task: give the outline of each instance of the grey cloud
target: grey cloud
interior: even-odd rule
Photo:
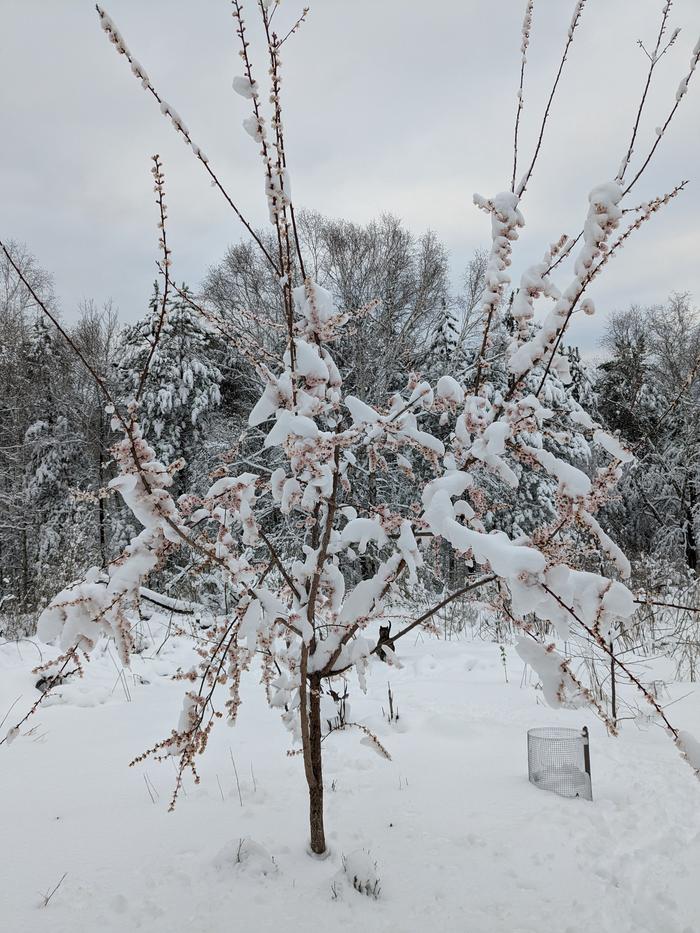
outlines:
[[[352,0],[315,0],[307,26],[284,47],[285,116],[295,201],[326,213],[363,221],[385,210],[399,214],[413,229],[434,228],[450,247],[456,281],[473,248],[488,242],[488,220],[470,204],[473,191],[491,195],[510,184],[512,131],[523,3],[519,0]],[[23,240],[54,276],[67,318],[82,297],[114,298],[126,320],[144,312],[155,269],[157,235],[148,157],[159,151],[165,164],[176,276],[194,283],[243,231],[191,155],[107,43],[90,0],[3,0],[1,7],[0,59],[3,142],[0,151],[0,227],[3,236]],[[522,261],[532,261],[563,232],[579,232],[590,187],[613,176],[628,139],[647,63],[635,40],[654,40],[661,4],[656,0],[589,0],[553,112],[543,153],[523,207],[527,221],[521,246]],[[263,189],[255,148],[240,127],[248,106],[231,91],[231,78],[240,68],[229,5],[221,0],[110,0],[107,9],[166,100],[176,107],[253,224],[265,223]],[[700,154],[700,73],[696,76],[654,164],[638,188],[640,201],[669,189],[682,178],[692,179],[687,191],[644,227],[591,293],[601,311],[633,302],[655,303],[675,289],[700,295],[699,231],[700,189],[693,177]],[[521,153],[523,162],[531,152],[574,3],[542,0],[536,6],[526,85]],[[636,152],[640,158],[670,106],[700,29],[698,0],[675,0],[671,22],[684,28],[675,48],[662,60]],[[587,350],[594,350],[601,318],[578,321],[573,332]],[[298,7],[285,0],[277,16],[290,22]],[[254,32],[254,4],[247,15]]]

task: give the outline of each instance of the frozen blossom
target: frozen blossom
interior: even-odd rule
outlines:
[[[574,276],[570,284],[556,300],[554,306],[545,318],[541,328],[529,339],[522,343],[510,357],[509,368],[514,375],[521,377],[542,360],[545,355],[553,349],[554,345],[581,297],[584,285],[595,269],[596,262],[600,262],[611,234],[618,226],[623,212],[619,205],[622,195],[622,188],[616,181],[596,186],[589,195],[589,208],[583,232],[583,243],[575,259]],[[554,297],[556,293],[549,287],[550,297]]]

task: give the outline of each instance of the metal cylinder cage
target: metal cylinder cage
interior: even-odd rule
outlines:
[[[527,734],[528,744],[528,769],[530,782],[539,788],[551,791],[565,797],[578,797],[592,801],[592,791],[590,767],[590,756],[588,730],[585,726],[581,731],[563,728],[539,728],[529,730]]]

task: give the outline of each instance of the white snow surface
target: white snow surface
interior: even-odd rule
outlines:
[[[634,455],[622,444],[618,438],[601,430],[595,430],[593,434],[593,438],[596,443],[604,448],[613,458],[618,460],[622,463],[626,463],[630,462],[634,459]]]
[[[257,83],[253,81],[253,82],[246,76],[242,76],[236,75],[233,79],[232,85],[235,92],[244,98],[251,99],[257,95],[258,91]]]
[[[201,785],[188,778],[174,814],[166,812],[174,781],[173,761],[127,767],[128,761],[167,733],[176,722],[184,687],[171,679],[174,670],[191,664],[192,647],[171,637],[156,656],[154,648],[134,657],[131,671],[118,677],[114,648],[102,643],[83,680],[58,688],[52,702],[22,727],[11,746],[0,746],[0,820],[3,858],[0,928],[9,933],[163,933],[252,931],[298,933],[312,924],[322,930],[405,933],[438,929],[443,933],[687,933],[700,930],[700,786],[662,729],[624,722],[621,738],[610,738],[588,711],[549,710],[513,648],[507,647],[509,683],[505,681],[497,643],[427,640],[399,648],[402,670],[371,660],[366,697],[353,687],[353,718],[372,729],[393,758],[388,762],[365,747],[358,730],[335,733],[324,742],[327,833],[331,854],[322,862],[306,855],[306,792],[301,757],[286,757],[289,738],[277,712],[267,709],[255,670],[243,680],[241,717],[235,727],[217,726],[200,767]],[[537,726],[584,726],[590,729],[594,802],[561,798],[528,784],[525,731]],[[37,696],[30,667],[39,662],[36,646],[26,642],[0,645],[0,711],[21,696],[4,727]],[[337,884],[344,860],[354,865],[357,853],[369,853],[381,888],[378,900]],[[671,707],[678,727],[700,733],[700,695],[696,692]],[[388,680],[401,717],[396,725],[385,722]],[[38,905],[66,872],[65,879],[46,908]],[[671,700],[686,695],[693,685],[672,685]],[[240,801],[230,755],[239,771]],[[45,660],[54,651],[40,644]]]

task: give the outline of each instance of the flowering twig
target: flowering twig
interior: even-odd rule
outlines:
[[[654,199],[648,203],[643,211],[609,247],[602,255],[598,262],[592,267],[583,280],[560,329],[553,345],[538,388],[535,394],[537,398],[544,386],[553,361],[572,316],[579,302],[588,286],[601,270],[624,244],[629,237],[637,230],[657,211],[680,193],[689,182],[684,180],[667,193]]]
[[[629,145],[625,155],[621,163],[616,180],[621,183],[623,179],[633,153],[634,146],[641,118],[643,112],[654,71],[660,57],[658,53],[662,37],[665,31],[667,19],[672,5],[672,0],[664,0],[660,27],[654,51],[650,56],[647,52],[650,63],[645,84],[643,88],[640,101],[635,120]],[[670,47],[677,34],[676,32],[666,48]],[[640,46],[644,48],[640,40]]]
[[[96,5],[102,28],[118,52],[125,56],[135,77],[140,81],[143,88],[150,92],[159,105],[163,115],[169,117],[174,128],[183,138],[189,146],[210,177],[214,186],[218,189],[259,248],[277,275],[281,275],[281,271],[276,264],[260,238],[234,202],[211,167],[208,158],[201,148],[195,144],[188,129],[178,114],[161,96],[140,64],[133,57],[120,33],[111,19],[100,6]]]
[[[138,403],[145,385],[151,362],[156,351],[167,315],[170,281],[171,252],[167,244],[166,226],[167,210],[165,202],[164,177],[159,155],[152,156],[153,165],[152,172],[154,178],[155,190],[157,196],[156,201],[159,211],[159,218],[158,227],[160,231],[159,244],[162,251],[162,259],[159,267],[162,273],[164,282],[160,305],[160,310],[153,329],[153,334],[150,348],[143,366],[135,396]]]
[[[310,7],[305,7],[299,17],[282,39],[277,42],[277,48],[279,49],[287,40],[292,35],[296,33],[305,21],[310,11]],[[272,14],[268,18],[268,23],[272,18]]]
[[[534,0],[526,0],[526,8],[522,27],[521,50],[521,61],[519,85],[517,96],[517,104],[514,134],[513,157],[513,168],[511,184],[511,191],[514,192],[517,172],[518,148],[518,140],[520,119],[523,106],[523,98],[524,78],[527,59],[527,52],[529,44],[534,4]]]
[[[699,39],[693,50],[688,71],[681,81],[676,93],[676,99],[663,125],[657,128],[654,142],[641,166],[632,180],[624,190],[623,196],[627,195],[639,179],[649,164],[659,144],[679,107],[681,101],[687,92],[689,83],[695,71],[700,60],[700,41]]]
[[[531,163],[523,178],[518,184],[517,189],[513,189],[520,199],[522,198],[533,172],[542,144],[546,126],[551,108],[570,48],[573,41],[575,31],[579,23],[585,0],[576,0],[574,10],[567,34],[567,38],[554,82],[545,108],[535,149]]]

